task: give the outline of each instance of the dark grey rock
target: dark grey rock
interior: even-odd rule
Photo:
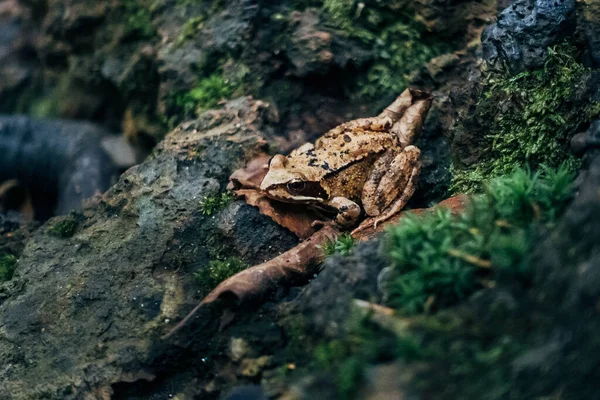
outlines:
[[[220,335],[211,310],[199,313],[199,317],[170,342],[159,339],[199,302],[194,274],[202,259],[200,248],[210,242],[211,234],[220,229],[224,243],[236,241],[230,236],[239,234],[237,227],[265,219],[262,239],[274,238],[278,232],[270,220],[245,208],[223,219],[220,215],[202,216],[198,204],[203,197],[224,189],[231,172],[244,164],[259,142],[260,134],[270,130],[264,104],[246,98],[227,104],[223,110],[206,113],[198,120],[175,129],[158,147],[150,159],[123,174],[117,184],[82,210],[81,222],[74,236],[66,239],[48,235],[47,229],[55,220],[35,231],[21,254],[13,280],[0,285],[0,399],[37,399],[46,397],[63,399],[100,398],[136,398],[132,394],[147,393],[149,398],[158,393],[204,395],[203,388],[196,380],[223,350],[219,343],[229,344],[229,337]],[[282,249],[277,246],[265,247],[238,253],[249,258],[272,258]],[[250,324],[260,331],[258,337],[265,338],[267,329],[275,339],[280,332],[275,325]],[[196,226],[194,230],[182,240],[181,235],[189,226]],[[230,227],[223,225],[225,220],[232,220]],[[282,228],[279,235],[290,235]],[[213,216],[216,225],[209,229]]]
[[[573,32],[575,0],[517,0],[502,12],[496,23],[486,28],[482,35],[483,58],[491,65],[502,67],[505,63],[513,72],[517,72],[542,66],[544,62],[548,46],[558,43]]]
[[[309,330],[317,336],[324,335],[328,337],[336,337],[344,332],[346,328],[345,323],[350,312],[353,298],[376,302],[381,300],[381,294],[378,289],[377,284],[378,276],[381,270],[390,264],[382,249],[380,240],[371,240],[357,246],[349,256],[335,256],[328,259],[323,266],[323,271],[301,291],[301,293],[286,307],[291,307],[294,311],[302,313],[306,318]]]

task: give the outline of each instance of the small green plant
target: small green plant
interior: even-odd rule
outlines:
[[[63,217],[48,228],[48,233],[53,236],[61,238],[68,238],[73,236],[76,231],[78,227],[79,222],[74,215],[68,215],[70,216]]]
[[[568,45],[561,45],[549,49],[547,62],[543,68],[517,74],[490,72],[485,77],[481,96],[474,112],[470,112],[455,126],[456,134],[465,129],[470,130],[469,123],[484,124],[482,137],[477,139],[479,144],[480,161],[473,165],[461,165],[455,161],[452,166],[453,191],[467,193],[480,191],[484,183],[494,177],[507,174],[515,167],[528,165],[534,169],[543,164],[553,168],[565,163],[574,171],[579,163],[569,152],[570,139],[579,128],[599,113],[600,104],[582,95],[580,87],[588,80],[591,72],[576,60],[576,50]]]
[[[345,31],[351,36],[363,42],[374,51],[375,59],[373,63],[365,73],[359,75],[356,80],[356,87],[350,88],[353,96],[365,99],[373,99],[393,93],[399,94],[406,88],[410,80],[410,74],[438,55],[451,51],[454,45],[445,38],[433,37],[422,23],[418,21],[415,10],[410,7],[405,8],[401,11],[395,10],[386,2],[360,2],[352,0],[324,0],[323,5],[324,12],[334,26]]]
[[[344,233],[336,238],[335,240],[328,240],[322,247],[324,253],[327,257],[331,256],[335,254],[340,254],[346,256],[350,254],[356,243],[355,239],[348,233]]]
[[[14,271],[16,267],[17,259],[14,255],[8,253],[2,252],[0,255],[0,282],[8,281],[12,278]]]
[[[205,21],[205,16],[201,15],[197,16],[191,18],[183,25],[175,43],[175,46],[179,47],[187,40],[195,36],[198,32],[201,25]]]
[[[574,175],[567,164],[555,170],[544,167],[538,172],[517,168],[512,174],[494,180],[487,186],[483,195],[474,197],[468,209],[459,216],[452,215],[448,209],[438,208],[433,212],[422,216],[408,214],[400,224],[390,229],[387,234],[390,255],[393,261],[393,277],[386,284],[390,304],[403,313],[412,314],[431,311],[453,305],[485,286],[499,274],[512,274],[527,280],[529,272],[526,256],[532,244],[536,228],[553,223],[571,198]]]
[[[199,270],[194,276],[196,282],[200,288],[201,292],[205,295],[207,294],[219,284],[228,278],[248,268],[248,265],[240,259],[236,257],[228,257],[226,258],[218,258],[210,261],[209,264]]]
[[[202,214],[207,215],[211,215],[216,213],[222,210],[230,204],[236,197],[230,192],[224,192],[222,193],[208,196],[203,199],[200,203],[200,210]]]
[[[125,21],[125,27],[128,33],[142,39],[150,39],[156,36],[156,30],[153,25],[151,10],[156,8],[155,4],[151,3],[147,0],[127,0],[123,2]]]

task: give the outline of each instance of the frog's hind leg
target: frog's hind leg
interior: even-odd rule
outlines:
[[[400,119],[394,122],[390,130],[390,132],[395,134],[399,139],[402,148],[404,148],[411,144],[417,143],[416,142],[424,124],[424,120],[428,112],[431,105],[431,101],[417,101],[406,109]]]
[[[387,170],[380,179],[375,193],[370,196],[366,193],[367,198],[363,200],[363,206],[366,213],[373,217],[366,220],[351,233],[354,234],[359,232],[372,226],[376,228],[378,224],[390,218],[402,210],[406,205],[416,190],[417,181],[421,170],[420,150],[414,146],[407,146],[403,151],[394,158]]]

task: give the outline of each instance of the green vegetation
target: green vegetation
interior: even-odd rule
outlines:
[[[448,210],[440,208],[426,215],[408,215],[396,226],[389,229],[386,236],[392,271],[382,284],[390,305],[396,309],[396,313],[356,310],[346,322],[348,331],[338,339],[327,342],[320,337],[313,337],[307,332],[306,323],[295,317],[289,325],[290,343],[302,342],[304,351],[312,348],[310,359],[304,363],[306,370],[327,371],[334,378],[341,399],[355,399],[364,372],[369,365],[399,360],[404,364],[417,362],[418,368],[408,367],[406,376],[397,379],[411,379],[410,388],[427,393],[430,398],[483,398],[497,400],[528,389],[531,382],[515,381],[512,368],[513,362],[535,337],[528,314],[516,315],[507,310],[502,289],[496,298],[493,291],[488,292],[488,301],[465,302],[468,296],[483,288],[496,287],[518,291],[524,298],[532,283],[527,255],[539,232],[551,226],[563,212],[571,198],[574,175],[565,164],[555,170],[545,167],[536,172],[520,168],[489,183],[482,195],[474,196],[468,208],[459,215],[451,215]]]
[[[175,43],[175,46],[180,46],[187,40],[195,36],[198,31],[200,26],[204,22],[205,18],[202,14],[201,16],[196,16],[191,18],[183,25]]]
[[[489,285],[498,274],[510,274],[527,279],[529,268],[526,259],[539,225],[552,224],[565,207],[570,198],[573,175],[566,164],[555,170],[543,167],[536,173],[521,169],[515,170],[512,174],[493,180],[485,189],[485,194],[473,198],[469,208],[459,216],[453,216],[448,209],[438,208],[433,213],[422,216],[409,215],[398,225],[389,230],[387,237],[395,277],[388,282],[387,287],[390,303],[402,313],[411,314],[433,311],[453,305],[464,299],[477,290]]]
[[[202,214],[206,215],[210,215],[214,214],[223,209],[231,203],[236,197],[230,192],[224,192],[222,193],[208,196],[201,201],[200,206],[200,210]]]
[[[365,73],[358,77],[357,86],[350,89],[359,98],[372,99],[392,93],[400,94],[408,85],[410,80],[410,74],[435,57],[452,50],[453,44],[446,39],[432,36],[410,8],[396,11],[389,3],[377,1],[356,2],[352,0],[324,0],[323,9],[333,25],[345,31],[351,36],[362,41],[376,53],[375,61]]]
[[[174,112],[180,114],[181,118],[190,118],[195,117],[207,110],[216,107],[220,101],[229,99],[236,95],[240,94],[242,86],[242,80],[244,76],[244,71],[235,74],[232,78],[227,77],[220,67],[218,72],[213,73],[205,77],[201,77],[194,86],[188,91],[173,94],[168,101],[169,114]],[[241,65],[240,70],[245,69]]]
[[[0,252],[0,282],[8,281],[12,278],[14,271],[16,267],[17,259],[14,255],[4,252]]]
[[[566,161],[572,171],[576,169],[578,163],[569,153],[569,143],[572,136],[584,124],[600,113],[600,103],[581,95],[582,87],[590,76],[590,71],[577,62],[574,49],[566,45],[549,48],[549,57],[543,68],[514,75],[507,73],[488,72],[484,80],[482,94],[474,112],[469,111],[468,121],[481,121],[485,126],[479,146],[480,160],[476,165],[465,166],[454,163],[452,167],[453,181],[453,191],[458,192],[475,192],[481,189],[482,183],[487,181],[492,177],[504,175],[516,167],[528,165],[535,169],[542,164],[554,168]],[[455,129],[472,129],[459,122]]]
[[[156,3],[153,3],[148,0],[127,0],[123,2],[126,25],[125,25],[127,33],[141,39],[150,39],[156,36],[156,30],[153,25],[151,10],[157,8]]]
[[[61,238],[68,238],[72,237],[78,228],[79,222],[74,215],[70,215],[60,218],[59,220],[48,227],[48,233],[53,236]]]
[[[218,258],[210,261],[208,265],[200,269],[194,276],[197,283],[203,295],[207,294],[219,284],[228,278],[245,269],[248,268],[248,264],[245,263],[240,259],[236,257],[228,257],[226,258]]]
[[[344,233],[332,241],[328,240],[322,248],[326,258],[335,254],[340,254],[346,256],[350,254],[356,243],[355,239],[348,233]]]

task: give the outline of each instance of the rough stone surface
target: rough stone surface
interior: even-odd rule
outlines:
[[[189,336],[194,329],[185,330],[178,338],[187,350],[196,343],[204,352],[181,353],[182,346],[164,342],[159,338],[197,302],[193,273],[204,266],[202,257],[195,264],[188,260],[211,246],[211,230],[201,228],[212,223],[213,216],[205,216],[198,211],[201,198],[224,190],[229,174],[251,157],[260,135],[269,131],[267,105],[247,99],[241,99],[216,112],[209,112],[200,119],[177,129],[167,136],[148,161],[127,171],[115,186],[83,211],[83,221],[72,238],[63,239],[47,234],[52,220],[35,232],[21,254],[14,278],[0,286],[0,363],[0,399],[37,399],[45,397],[67,399],[120,397],[134,392],[158,394],[170,387],[180,391],[187,386],[202,392],[202,385],[195,385],[188,373],[176,373],[188,364],[181,359],[207,358],[207,349],[218,351],[219,345],[210,346],[215,327],[208,312],[201,315],[201,335]],[[285,233],[252,208],[242,207],[236,212],[229,211],[229,217],[216,215],[223,242],[230,242],[238,227],[262,222],[266,228],[258,237],[243,236],[243,247],[232,244],[229,254],[244,257],[248,260],[271,258],[292,242],[276,240]],[[198,234],[183,243],[177,238],[182,229],[193,229]],[[266,344],[269,334],[256,324]],[[164,373],[174,377],[164,383]],[[229,343],[229,337],[223,337],[224,346]],[[169,255],[176,251],[182,259]],[[198,369],[206,361],[197,360]]]
[[[504,63],[513,71],[517,72],[542,66],[544,62],[548,45],[554,45],[574,31],[574,18],[575,0],[517,0],[503,11],[499,17],[497,23],[486,28],[482,36],[483,58],[491,65],[502,67]]]
[[[578,7],[578,28],[583,34],[591,63],[596,67],[600,67],[600,3],[593,0],[585,0],[577,3]]]
[[[307,328],[317,336],[322,335],[333,338],[339,336],[347,328],[344,324],[351,310],[352,299],[356,298],[376,302],[382,298],[377,286],[377,279],[379,272],[390,264],[380,248],[381,244],[380,240],[371,240],[357,246],[349,256],[344,257],[340,256],[332,257],[325,262],[322,272],[291,302],[285,307],[290,307],[294,313],[298,312],[307,317]]]
[[[526,377],[542,373],[544,377],[532,386],[532,390],[547,391],[556,390],[556,382],[562,382],[562,397],[569,398],[593,399],[595,395],[595,381],[600,373],[596,360],[600,351],[600,345],[596,333],[600,326],[597,308],[600,297],[600,261],[597,256],[600,249],[596,239],[600,233],[600,192],[597,187],[600,180],[600,158],[596,156],[585,173],[578,195],[557,226],[536,249],[532,255],[535,267],[534,284],[536,288],[535,299],[541,309],[549,314],[552,328],[544,333],[544,337],[538,345],[522,356],[520,373]]]

